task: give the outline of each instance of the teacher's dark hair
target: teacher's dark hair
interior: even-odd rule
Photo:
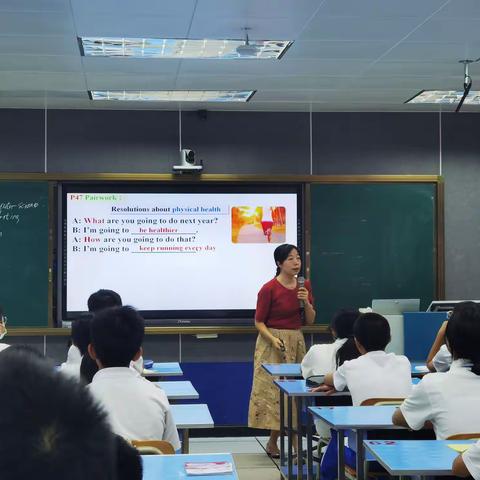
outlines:
[[[456,305],[448,322],[446,330],[446,340],[454,359],[465,359],[470,360],[473,364],[471,371],[477,375],[480,375],[480,305],[474,302],[462,302]]]
[[[290,254],[292,250],[296,250],[299,254],[299,252],[298,248],[294,245],[290,244],[283,244],[279,246],[274,250],[274,257],[275,263],[277,266],[276,272],[275,276],[279,276],[280,270],[279,264],[281,265],[288,257]]]
[[[358,310],[348,309],[342,309],[337,311],[332,319],[330,327],[332,331],[335,331],[336,337],[339,339],[348,339],[337,351],[336,356],[336,362],[337,368],[342,365],[345,361],[354,359],[360,356],[360,353],[357,348],[355,343],[353,331],[354,323],[360,314]]]

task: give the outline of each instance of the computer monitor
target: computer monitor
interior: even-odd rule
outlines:
[[[432,301],[427,310],[427,312],[442,312],[449,311],[453,310],[456,304],[466,301],[467,300],[445,300],[441,301],[435,300],[437,301]],[[471,300],[471,301],[476,303],[480,303],[480,300]]]
[[[372,310],[376,313],[384,315],[401,315],[405,312],[415,312],[419,311],[420,305],[420,299],[373,299],[372,302]]]

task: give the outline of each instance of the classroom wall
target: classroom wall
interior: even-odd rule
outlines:
[[[443,174],[445,180],[446,298],[480,298],[480,263],[477,258],[480,245],[480,196],[477,192],[480,181],[480,137],[477,133],[480,126],[480,116],[473,113],[450,114],[414,113],[313,113],[312,118],[312,136],[310,140],[310,113],[208,112],[204,115],[194,112],[182,112],[183,146],[194,149],[205,164],[205,173],[250,174]],[[0,172],[98,172],[167,173],[178,159],[178,112],[58,110],[48,111],[45,129],[45,112],[38,110],[0,110]],[[220,340],[213,340],[208,349],[205,342],[188,337],[182,351],[209,358],[228,359],[228,353],[235,360],[252,358],[253,340],[235,338],[232,342],[239,350],[222,348]],[[167,337],[157,338],[152,344],[152,354],[164,358],[163,353],[178,351],[177,341]],[[65,341],[60,338],[47,339],[48,349],[56,357],[63,353]]]

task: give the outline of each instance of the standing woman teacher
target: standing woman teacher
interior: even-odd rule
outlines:
[[[276,276],[262,287],[258,294],[255,318],[255,325],[259,333],[256,344],[254,360],[254,375],[249,407],[249,427],[270,430],[270,437],[266,449],[268,456],[279,457],[278,443],[280,424],[279,405],[280,397],[278,388],[274,385],[272,377],[261,367],[262,363],[300,363],[306,351],[305,344],[301,328],[305,324],[313,324],[315,317],[310,283],[306,281],[304,287],[299,287],[296,277],[301,269],[301,257],[296,246],[288,244],[282,244],[274,250],[274,259],[277,267]]]

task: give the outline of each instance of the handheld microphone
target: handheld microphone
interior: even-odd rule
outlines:
[[[303,288],[305,284],[305,278],[302,276],[298,276],[297,279],[297,284],[299,288]],[[301,310],[302,308],[303,310],[305,306],[305,302],[303,300],[299,300]]]

